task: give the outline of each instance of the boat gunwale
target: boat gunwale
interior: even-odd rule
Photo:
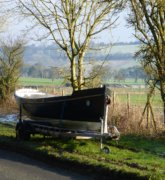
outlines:
[[[57,102],[57,103],[59,102],[74,101],[82,99],[92,98],[101,96],[105,96],[105,94],[94,94],[96,95],[85,96],[81,97],[83,96],[79,97],[67,96],[51,97],[35,98],[25,98],[17,96],[16,97],[22,101],[19,103],[28,104],[33,104],[31,103],[35,104],[50,103]]]

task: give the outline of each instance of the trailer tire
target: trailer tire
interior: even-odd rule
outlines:
[[[26,126],[22,123],[17,123],[16,128],[16,138],[19,140],[29,140],[30,138],[30,133],[26,130]]]
[[[110,153],[110,149],[109,148],[105,146],[102,150],[105,154],[109,154]]]

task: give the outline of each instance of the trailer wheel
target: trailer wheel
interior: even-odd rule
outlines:
[[[109,154],[110,153],[110,149],[108,147],[104,147],[102,150],[105,154]]]
[[[16,138],[20,140],[29,140],[30,138],[30,133],[26,130],[25,125],[21,123],[17,123],[16,128]]]

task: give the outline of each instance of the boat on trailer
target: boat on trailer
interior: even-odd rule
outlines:
[[[15,91],[15,98],[19,105],[20,109],[20,119],[16,127],[17,135],[22,138],[27,136],[27,137],[31,134],[39,131],[40,132],[50,134],[60,134],[71,136],[76,136],[83,137],[81,136],[92,137],[102,137],[104,136],[112,138],[119,138],[120,134],[116,128],[108,127],[107,117],[108,111],[108,106],[110,103],[110,99],[105,86],[102,87],[75,91],[71,95],[61,96],[57,96],[38,91],[37,89],[19,89]],[[24,118],[25,116],[29,118]],[[110,132],[111,128],[113,130]]]

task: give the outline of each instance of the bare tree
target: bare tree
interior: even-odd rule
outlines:
[[[46,33],[44,37],[51,37],[58,46],[66,53],[67,57],[70,62],[70,80],[74,91],[75,90],[82,89],[85,83],[84,78],[84,57],[86,52],[89,47],[90,42],[92,38],[96,37],[97,34],[112,27],[117,18],[118,17],[114,18],[122,6],[122,0],[117,1],[115,0],[111,0],[108,2],[101,0],[40,0],[42,1],[34,0],[17,0],[19,7],[24,15],[32,18],[31,20],[37,24],[43,27]]]
[[[12,41],[6,42],[1,43],[0,56],[0,97],[3,102],[10,101],[10,98],[15,89],[17,83],[20,76],[20,69],[22,64],[23,56],[23,50],[24,50],[22,41],[18,40],[16,41]]]
[[[94,64],[92,67],[90,72],[89,73],[88,77],[85,78],[86,84],[86,86],[92,88],[101,86],[105,80],[110,68],[107,66],[105,66],[104,62],[101,64]]]
[[[1,15],[0,18],[0,33],[2,33],[4,31],[5,25],[6,24],[5,17]]]
[[[7,26],[9,16],[10,15],[6,13],[6,6],[5,6],[7,2],[6,2],[2,0],[1,2],[0,0],[0,7],[1,5],[0,14],[0,33],[4,32],[4,31]]]
[[[159,84],[159,88],[161,93],[161,97],[164,105],[164,124],[165,122],[165,0],[130,0],[131,14],[129,19],[129,23],[133,26],[135,27],[135,35],[137,39],[139,39],[142,44],[141,48],[137,54],[142,60],[142,64],[144,67],[144,69],[150,69],[149,73],[152,81],[152,85],[160,83]]]

